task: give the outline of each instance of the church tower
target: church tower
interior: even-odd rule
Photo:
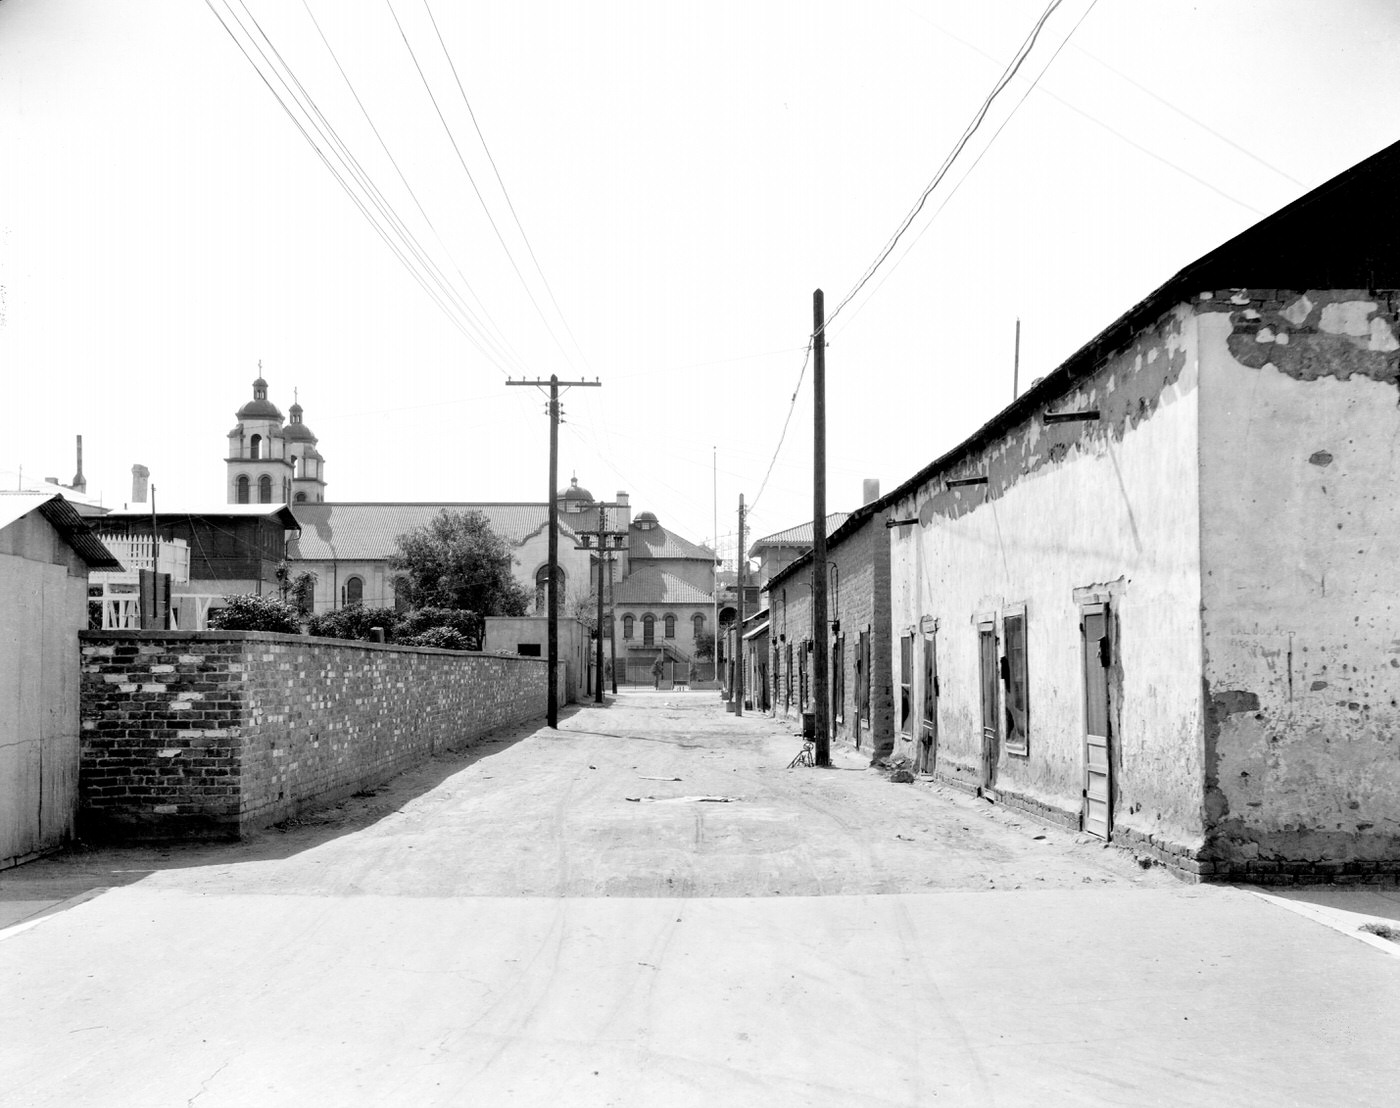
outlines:
[[[257,503],[286,503],[291,500],[294,467],[288,456],[286,437],[283,430],[284,415],[267,399],[267,383],[260,375],[253,383],[253,399],[242,406],[236,413],[238,424],[228,433],[229,447],[226,459],[228,502],[234,504]]]
[[[324,478],[324,460],[317,449],[318,438],[302,420],[303,410],[298,401],[289,408],[290,422],[283,431],[286,452],[293,468],[292,491],[291,503],[319,503],[323,501],[326,482]]]

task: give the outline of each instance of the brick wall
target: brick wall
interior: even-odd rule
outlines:
[[[511,655],[452,652],[253,632],[86,632],[82,637],[81,750],[79,792],[79,834],[90,840],[237,837],[308,808],[383,781],[437,751],[465,744],[494,728],[544,715],[546,661]]]

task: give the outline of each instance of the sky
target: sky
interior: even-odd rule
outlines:
[[[945,175],[867,282],[859,283],[913,210],[1045,12],[1048,1],[559,2],[465,3],[419,0],[0,0],[0,488],[74,474],[74,435],[82,434],[89,492],[116,506],[130,498],[132,464],[148,465],[162,509],[224,503],[226,436],[260,371],[284,414],[297,397],[326,461],[329,501],[542,501],[547,493],[549,428],[542,392],[506,379],[601,380],[564,392],[558,486],[574,476],[599,499],[621,491],[682,535],[733,556],[741,494],[752,538],[813,518],[813,290],[826,295],[827,510],[858,507],[866,477],[888,491],[973,432],[1013,399],[1016,320],[1021,320],[1019,386],[1047,373],[1184,265],[1397,138],[1391,106],[1400,101],[1400,7],[1384,0],[1061,0]]]

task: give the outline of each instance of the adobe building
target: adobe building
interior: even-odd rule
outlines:
[[[1393,879],[1400,871],[1400,647],[1395,620],[1400,511],[1392,470],[1400,426],[1400,231],[1387,216],[1400,185],[1400,143],[1361,163],[1183,269],[970,437],[884,498],[898,525],[891,534],[892,681],[914,706],[900,729],[910,747],[926,742],[937,778],[1148,853],[1190,875],[1257,881]]]

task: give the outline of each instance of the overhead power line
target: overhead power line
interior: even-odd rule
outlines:
[[[981,105],[913,207],[855,285],[826,318],[826,327],[830,327],[846,304],[858,293],[893,250],[898,241],[922,210],[930,195],[947,174],[956,159],[980,126],[998,95],[1014,77],[1033,47],[1042,29],[1063,0],[1050,0],[1049,4],[1034,25],[1026,39]]]
[[[385,0],[414,66],[462,168],[485,215],[522,287],[548,332],[566,361],[572,364],[572,360],[523,275],[470,169],[435,95],[391,0]]]
[[[424,6],[449,66],[460,94],[497,181],[512,217],[538,274],[560,319],[574,346],[588,369],[588,360],[558,302],[525,231],[468,98],[454,61],[439,28],[428,1],[424,0]]]
[[[480,314],[490,326],[512,363],[520,372],[524,372],[524,363],[494,320],[466,276],[412,187],[374,121],[310,7],[308,0],[301,0],[307,15],[370,128],[411,199],[440,246],[449,259],[463,286],[474,301]]]
[[[250,31],[237,16],[228,0],[223,1],[228,18],[209,0],[205,0],[206,5],[306,142],[370,226],[448,320],[473,346],[505,372],[495,357],[469,329],[469,323],[453,305],[451,299],[430,284],[431,272],[407,250],[403,235],[386,213],[377,219],[366,202],[371,193],[357,180],[353,185],[346,175],[355,176],[347,160],[335,148],[335,144],[316,125],[312,112],[302,104]],[[244,38],[255,48],[268,68],[266,73],[249,51]],[[272,82],[269,71],[286,90],[285,97]],[[321,133],[322,143],[314,137],[307,125]],[[242,39],[230,24],[230,20],[243,33]],[[332,161],[332,155],[340,162],[344,171]],[[329,144],[330,153],[323,147],[322,142]],[[366,192],[363,198],[355,185]],[[306,117],[305,123],[298,114],[298,110]],[[289,102],[289,98],[296,104],[296,111]]]

